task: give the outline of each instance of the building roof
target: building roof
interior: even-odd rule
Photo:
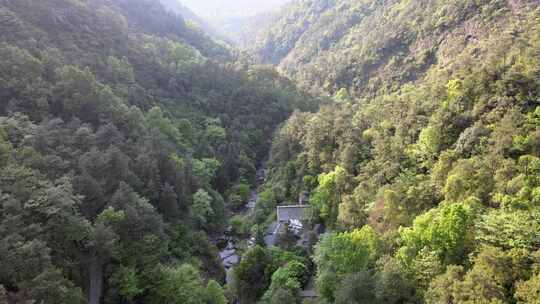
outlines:
[[[291,220],[307,220],[311,218],[311,210],[310,206],[302,205],[295,205],[291,206],[277,206],[277,220],[281,223],[288,222]]]

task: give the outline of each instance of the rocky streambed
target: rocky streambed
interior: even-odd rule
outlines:
[[[226,282],[228,285],[231,281],[233,268],[240,262],[240,257],[238,253],[238,244],[243,241],[251,243],[251,239],[248,237],[244,239],[240,239],[234,236],[230,232],[226,232],[215,241],[216,245],[220,251],[219,253],[221,260],[221,262],[226,271]],[[266,176],[266,168],[262,168],[257,171],[256,183],[253,188],[250,198],[242,210],[232,213],[231,217],[236,215],[249,216],[254,210],[258,197],[257,187],[263,183]]]

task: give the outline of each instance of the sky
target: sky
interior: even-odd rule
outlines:
[[[192,10],[198,15],[210,21],[219,21],[211,19],[224,19],[234,17],[240,17],[251,16],[278,8],[291,0],[180,0],[180,2]]]

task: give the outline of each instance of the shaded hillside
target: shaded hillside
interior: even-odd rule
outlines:
[[[313,107],[312,98],[298,91],[290,81],[281,77],[271,68],[251,66],[206,36],[186,25],[182,18],[168,11],[156,0],[105,0],[89,1],[67,0],[15,1],[1,0],[0,6],[0,210],[0,302],[17,303],[224,303],[223,289],[215,281],[222,282],[224,274],[216,249],[206,235],[222,231],[227,226],[225,210],[229,201],[246,199],[234,190],[246,187],[255,177],[255,167],[269,150],[267,142],[277,126],[297,107],[307,109]]]

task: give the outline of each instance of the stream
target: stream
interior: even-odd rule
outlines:
[[[250,238],[239,239],[227,231],[219,237],[216,243],[220,251],[219,253],[222,264],[226,272],[226,284],[231,283],[233,269],[240,261],[240,257],[237,252],[237,244],[241,241],[245,240],[249,242]],[[250,198],[243,209],[239,211],[233,212],[230,215],[231,217],[237,215],[248,216],[253,212],[258,196],[257,188],[264,182],[267,172],[266,168],[263,166],[257,170],[256,177],[256,182],[254,186],[254,190],[252,190]]]

